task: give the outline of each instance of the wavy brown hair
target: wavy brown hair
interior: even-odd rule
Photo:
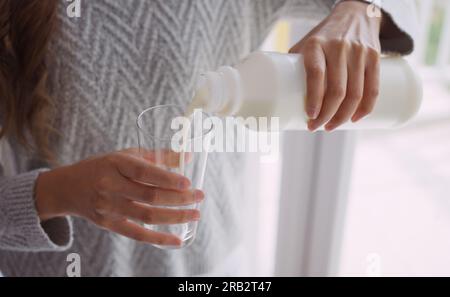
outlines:
[[[0,137],[12,137],[30,151],[36,152],[41,159],[52,160],[53,156],[49,144],[51,136],[55,134],[51,124],[53,115],[53,101],[46,91],[47,77],[47,70],[46,61],[49,39],[55,27],[57,0],[0,0],[0,114],[1,124]]]

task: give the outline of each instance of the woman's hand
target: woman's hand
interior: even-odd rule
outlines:
[[[155,158],[154,152],[148,152],[144,159],[137,156],[135,148],[85,160],[70,166],[58,168],[47,172],[41,173],[37,179],[35,193],[36,205],[41,221],[61,216],[70,215],[86,218],[101,227],[139,241],[161,245],[181,245],[181,240],[173,235],[151,231],[134,222],[139,222],[147,224],[176,224],[199,220],[200,214],[198,210],[190,209],[181,210],[157,207],[158,206],[176,206],[193,204],[203,200],[205,194],[198,190],[189,190],[190,182],[187,178],[160,168],[151,163]],[[163,159],[165,164],[169,167],[175,167],[178,163],[179,157],[174,153],[165,153]]]
[[[380,45],[379,36],[383,18],[377,17],[369,17],[367,13],[367,4],[357,1],[345,1],[338,4],[331,14],[290,50],[290,53],[300,53],[304,55],[304,60],[307,77],[307,92],[305,109],[309,118],[308,127],[312,132],[326,123],[325,130],[330,131],[351,119],[354,123],[372,111],[378,96],[379,89]]]

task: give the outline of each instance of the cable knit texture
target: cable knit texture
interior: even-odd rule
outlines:
[[[204,71],[235,63],[259,47],[274,22],[281,16],[316,17],[324,16],[334,4],[333,0],[134,0],[82,0],[81,18],[69,18],[66,13],[67,1],[61,1],[59,11],[59,29],[52,40],[50,54],[50,92],[56,100],[58,116],[54,125],[63,133],[52,145],[63,164],[69,164],[93,155],[136,146],[135,119],[138,113],[146,107],[167,103],[188,104],[198,75]],[[18,161],[18,174],[0,179],[0,270],[7,276],[64,276],[67,268],[66,256],[70,253],[78,253],[81,257],[81,272],[83,276],[178,276],[204,274],[221,265],[241,241],[242,196],[241,171],[244,156],[239,154],[211,154],[203,187],[208,197],[202,206],[202,217],[195,242],[187,248],[173,251],[164,251],[145,244],[141,244],[99,228],[87,221],[77,218],[70,220],[63,218],[40,224],[35,208],[33,197],[34,182],[39,172],[30,170],[45,168],[14,146],[14,156]]]

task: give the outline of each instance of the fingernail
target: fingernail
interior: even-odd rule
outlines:
[[[192,217],[193,220],[196,221],[200,220],[200,213],[199,212],[195,212]]]
[[[182,244],[182,240],[176,237],[173,238],[172,237],[169,241],[168,239],[168,245],[179,246],[183,245]]]
[[[307,114],[310,119],[316,119],[318,117],[319,111],[318,109],[314,107],[309,107],[311,108],[307,108]]]
[[[357,122],[360,118],[360,116],[358,115],[356,115],[352,117],[351,120],[353,122]]]
[[[190,186],[190,181],[186,178],[184,178],[179,181],[179,185],[178,186],[180,190],[185,190],[189,188]]]
[[[194,193],[194,197],[196,201],[200,201],[204,200],[205,195],[204,195],[203,191],[199,190],[195,190]]]
[[[328,124],[325,126],[325,130],[328,132],[329,132],[335,129],[336,127],[336,125],[334,124]]]
[[[316,128],[313,122],[311,121],[309,121],[308,124],[308,128],[311,132],[315,132],[314,131]]]

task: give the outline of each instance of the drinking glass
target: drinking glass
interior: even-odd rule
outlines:
[[[192,189],[202,189],[207,161],[209,147],[213,130],[212,122],[205,124],[209,116],[201,111],[197,111],[192,115],[185,115],[183,107],[176,105],[169,104],[152,107],[145,110],[137,117],[137,125],[140,158],[144,158],[144,154],[150,151],[154,157],[152,163],[160,168],[183,175],[190,180]],[[179,247],[185,247],[194,241],[198,223],[196,220],[188,223],[176,224],[142,224],[147,228],[153,231],[173,234],[182,240],[182,245]],[[199,203],[186,206],[167,206],[167,208],[178,209],[199,209]],[[170,249],[175,247],[167,246],[153,245],[159,248],[166,249]],[[171,163],[169,167],[167,163]]]

